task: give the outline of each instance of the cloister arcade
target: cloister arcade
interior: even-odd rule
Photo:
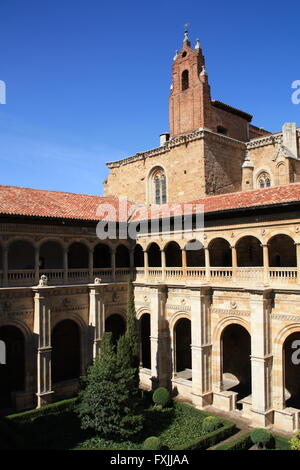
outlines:
[[[138,240],[135,245],[128,243],[118,243],[114,245],[104,242],[89,244],[85,241],[73,241],[66,245],[59,239],[48,239],[38,244],[29,238],[13,239],[0,247],[0,280],[2,286],[33,285],[39,279],[41,274],[46,274],[50,282],[57,284],[66,284],[92,282],[95,277],[99,277],[105,281],[124,280],[130,273],[139,280],[156,278],[179,280],[186,276],[190,281],[210,279],[214,282],[242,281],[250,278],[257,282],[270,283],[274,282],[299,283],[300,257],[300,244],[290,235],[283,233],[271,235],[266,241],[252,235],[242,235],[233,240],[217,236],[203,243],[196,241],[192,250],[186,248],[192,245],[192,241],[176,240],[144,243]]]

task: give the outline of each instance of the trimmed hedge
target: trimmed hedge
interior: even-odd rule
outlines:
[[[27,411],[6,416],[0,420],[0,434],[3,434],[6,448],[22,449],[33,448],[40,449],[57,447],[57,441],[62,448],[73,444],[73,437],[70,432],[70,429],[78,429],[77,435],[81,433],[79,420],[74,414],[74,406],[76,399],[72,399],[66,400],[47,405],[41,408]]]
[[[248,450],[253,444],[250,436],[250,432],[246,434],[230,441],[230,442],[223,444],[222,444],[213,450]]]
[[[237,432],[236,424],[225,420],[223,422],[224,426],[212,432],[207,434],[200,438],[194,441],[176,448],[172,450],[204,450],[226,439]]]
[[[150,436],[152,437],[149,437],[144,441],[142,449],[145,450],[159,450],[160,448],[160,442],[159,438],[155,436]]]
[[[213,450],[248,450],[253,445],[251,437],[249,431],[248,433],[236,439],[234,439],[229,442],[225,444],[222,444]],[[270,450],[290,450],[289,442],[286,438],[273,434],[274,443],[275,449],[267,449]]]
[[[170,399],[170,395],[169,391],[166,388],[162,387],[158,387],[153,393],[153,401],[155,404],[160,406],[163,407],[168,403]]]
[[[6,416],[5,419],[18,423],[26,422],[34,420],[39,417],[50,415],[54,413],[61,413],[67,411],[73,411],[77,398],[72,398],[70,399],[64,400],[46,405],[40,408],[26,411],[20,413],[16,413]]]
[[[205,418],[204,419],[202,425],[202,432],[206,434],[214,431],[218,429],[223,426],[221,419],[215,416],[209,416]]]

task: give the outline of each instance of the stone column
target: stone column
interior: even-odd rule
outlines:
[[[232,253],[232,280],[235,282],[237,278],[237,251],[235,246],[233,246],[231,247]]]
[[[269,283],[269,254],[268,247],[267,243],[262,245],[263,249],[263,258],[264,274],[263,276],[264,280],[264,284],[268,285]]]
[[[272,423],[271,398],[271,377],[273,356],[271,354],[270,323],[270,319],[272,300],[272,289],[266,289],[261,291],[255,291],[251,293],[250,301],[251,313],[251,365],[252,387],[252,423],[256,426],[266,426]]]
[[[9,247],[5,246],[3,248],[3,287],[8,286],[8,248]]]
[[[170,335],[168,325],[164,317],[165,313],[165,307],[167,295],[167,289],[165,285],[152,287],[150,296],[151,300],[151,333],[150,337],[151,345],[151,379],[153,388],[160,386],[169,387],[170,383],[170,376],[171,372],[170,367]]]
[[[183,277],[186,277],[187,259],[187,253],[185,248],[183,248],[182,251],[182,265]]]
[[[53,394],[52,386],[51,373],[51,311],[49,303],[49,298],[52,288],[46,286],[33,288],[34,296],[34,335],[36,339],[37,357],[37,406],[38,408],[49,403],[51,403]]]
[[[166,271],[166,255],[164,250],[162,248],[161,253],[161,257],[162,273],[162,277],[163,281],[165,279]]]
[[[92,344],[92,348],[90,346],[89,351],[92,349],[92,356],[93,357],[89,356],[89,363],[93,362],[100,353],[101,347],[101,339],[105,329],[105,306],[103,300],[103,286],[95,284],[88,286],[90,287],[89,298],[89,324],[91,331],[90,337],[90,341]]]
[[[111,260],[112,276],[112,281],[115,281],[116,275],[116,252],[114,247],[112,248],[111,249]]]
[[[94,278],[93,271],[94,265],[93,256],[94,252],[94,248],[93,247],[89,247],[89,256],[88,260],[89,278],[89,282],[93,282]]]
[[[208,281],[210,278],[210,255],[208,247],[204,247],[205,253],[205,259],[206,275],[206,280]]]
[[[212,358],[211,329],[211,319],[210,310],[212,294],[210,287],[202,287],[200,288],[191,289],[191,321],[192,343],[191,347],[192,359],[192,391],[193,403],[198,406],[203,407],[212,403]]]
[[[68,284],[68,249],[69,248],[65,247],[63,253],[63,260],[64,278],[64,284]]]
[[[40,276],[39,275],[39,259],[40,251],[39,246],[36,246],[35,249],[35,280],[36,284],[38,284]]]
[[[300,243],[296,243],[296,248],[297,264],[297,283],[300,284]]]
[[[145,282],[148,278],[148,254],[147,250],[144,250],[144,272]]]

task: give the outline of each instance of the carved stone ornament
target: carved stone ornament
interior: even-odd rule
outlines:
[[[40,287],[44,287],[48,285],[48,279],[46,275],[42,275],[39,281],[39,282],[38,286]]]

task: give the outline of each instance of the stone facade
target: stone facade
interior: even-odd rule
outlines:
[[[202,52],[199,43],[193,51],[186,33],[182,50],[174,57],[170,110],[170,134],[162,134],[160,147],[109,164],[110,175],[105,186],[105,196],[125,196],[132,201],[153,204],[158,196],[167,202],[194,201],[204,204],[204,227],[178,230],[160,225],[157,233],[151,233],[148,222],[134,239],[98,240],[96,232],[99,204],[116,204],[117,199],[55,193],[35,194],[34,210],[26,205],[31,190],[7,188],[1,205],[0,246],[0,338],[7,346],[7,366],[0,363],[0,379],[4,385],[0,392],[1,408],[24,410],[77,394],[79,378],[100,352],[103,332],[110,331],[116,340],[124,331],[126,322],[127,279],[130,274],[134,279],[136,312],[139,326],[141,351],[140,374],[141,386],[148,390],[164,385],[201,409],[211,405],[218,409],[240,414],[253,426],[270,426],[291,432],[299,428],[300,399],[299,366],[293,341],[300,342],[300,188],[299,129],[292,123],[284,125],[282,132],[271,134],[250,124],[251,115],[211,99]],[[118,211],[115,221],[120,234],[120,222],[145,222],[134,207],[124,220]],[[190,241],[201,240],[196,250],[190,250]],[[65,201],[62,210],[59,200]]]

